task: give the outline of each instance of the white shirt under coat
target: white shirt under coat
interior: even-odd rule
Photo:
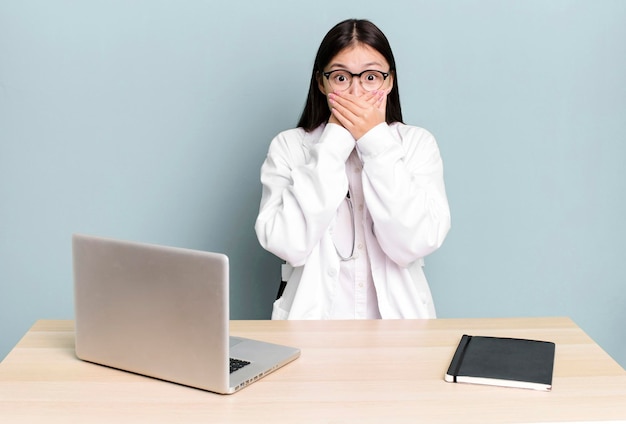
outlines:
[[[423,258],[441,246],[450,227],[450,216],[443,178],[443,166],[435,138],[425,129],[398,123],[388,125],[383,123],[373,128],[356,142],[347,130],[336,124],[323,125],[308,133],[299,128],[282,132],[272,140],[267,157],[261,169],[262,197],[255,228],[260,244],[267,250],[286,261],[287,285],[282,297],[275,302],[272,319],[393,318],[432,318],[436,316],[431,292],[423,272]],[[349,189],[357,227],[354,259],[342,261],[336,251],[336,247],[344,257],[349,255],[352,243],[351,225],[346,219],[346,195]]]

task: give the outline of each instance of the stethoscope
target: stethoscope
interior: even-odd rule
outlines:
[[[333,243],[335,247],[336,252],[339,257],[341,261],[348,261],[356,258],[355,252],[356,236],[356,230],[355,221],[354,210],[352,202],[350,195],[350,191],[348,189],[345,199],[347,203],[350,214],[352,231],[353,236],[350,254],[349,256],[345,257],[339,252],[339,250],[333,240]]]

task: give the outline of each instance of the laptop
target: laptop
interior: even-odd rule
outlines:
[[[75,339],[76,356],[83,360],[167,381],[223,394],[234,393],[300,356],[299,349],[229,335],[229,260],[225,254],[140,243],[76,234],[72,236],[73,253],[76,334]]]

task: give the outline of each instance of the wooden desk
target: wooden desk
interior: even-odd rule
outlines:
[[[626,420],[626,372],[568,318],[530,318],[526,319],[455,319],[374,321],[231,321],[231,334],[302,347],[302,354],[299,359],[234,395],[225,396],[152,379],[80,361],[74,355],[73,321],[38,321],[0,365],[0,422],[5,423],[191,423],[221,422],[354,423],[446,422],[479,423]],[[557,342],[553,387],[551,392],[446,383],[442,378],[462,333],[543,339]]]

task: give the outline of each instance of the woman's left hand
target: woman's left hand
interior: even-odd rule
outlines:
[[[360,96],[356,96],[348,93],[331,93],[327,96],[332,107],[331,112],[336,119],[351,133],[355,140],[359,139],[366,133],[378,124],[385,122],[386,102],[388,90],[376,90],[378,91],[368,92]]]

